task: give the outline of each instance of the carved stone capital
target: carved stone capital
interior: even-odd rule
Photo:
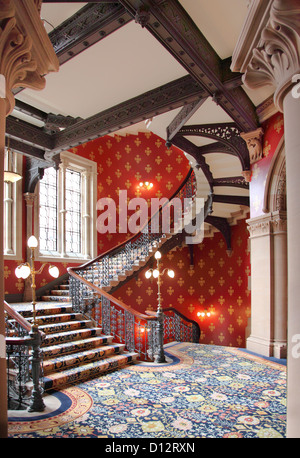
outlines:
[[[39,10],[42,3],[38,0],[0,0],[0,74],[5,77],[6,95],[6,115],[10,114],[14,107],[14,97],[11,91],[17,87],[28,87],[34,89],[42,89],[45,85],[45,80],[44,76],[51,71],[58,71],[58,61],[52,46],[39,15]]]
[[[300,4],[298,0],[274,0],[271,7],[270,12],[269,21],[262,31],[261,35],[261,39],[257,47],[253,49],[252,57],[243,77],[245,85],[253,89],[262,87],[269,85],[275,89],[274,98],[274,103],[279,110],[283,112],[283,100],[285,96],[292,88],[296,81],[292,79],[295,75],[300,73]]]
[[[287,230],[287,216],[286,212],[282,211],[276,211],[271,213],[250,219],[246,221],[248,225],[248,230],[250,234],[250,238],[254,238],[259,237],[275,235],[279,233],[286,232]]]
[[[32,207],[34,204],[36,198],[36,194],[28,192],[23,194],[25,202],[26,202],[26,207]]]
[[[250,160],[250,164],[253,164],[261,159],[262,159],[263,155],[262,138],[263,134],[263,128],[259,128],[254,131],[249,132],[245,133],[243,131],[240,135],[245,141],[247,145],[249,153]]]

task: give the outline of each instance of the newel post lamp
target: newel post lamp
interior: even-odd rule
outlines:
[[[48,263],[43,263],[39,270],[35,271],[35,250],[38,246],[38,242],[35,236],[31,236],[28,240],[27,244],[31,252],[31,265],[27,262],[20,265],[15,269],[15,273],[17,278],[21,278],[26,279],[31,275],[32,302],[33,312],[33,326],[37,329],[36,316],[36,290],[35,275],[42,273],[43,269]],[[56,266],[50,265],[49,268],[49,274],[56,279],[59,275],[59,271]]]
[[[36,274],[40,274],[48,263],[43,263],[39,270],[35,271],[35,254],[34,252],[38,245],[37,239],[32,235],[28,240],[27,244],[31,252],[31,265],[27,262],[20,265],[16,268],[15,273],[18,278],[27,279],[31,274],[32,303],[33,311],[33,323],[31,331],[29,334],[31,338],[32,353],[30,358],[32,366],[32,376],[33,386],[30,403],[28,410],[30,412],[41,412],[45,410],[45,405],[42,396],[42,390],[40,386],[41,360],[41,351],[40,349],[42,341],[42,335],[39,331],[36,319],[36,287],[35,278]],[[51,276],[57,278],[59,275],[58,267],[50,265],[49,272]]]
[[[157,261],[157,265],[156,269],[150,269],[144,274],[148,280],[152,276],[157,279],[158,291],[158,301],[157,316],[158,320],[157,331],[157,344],[156,346],[157,350],[155,356],[155,363],[165,363],[166,361],[163,345],[164,337],[164,324],[163,313],[161,305],[161,276],[167,273],[170,278],[174,278],[175,275],[173,270],[166,268],[162,271],[160,271],[160,265],[161,253],[157,250],[155,254],[155,258]]]

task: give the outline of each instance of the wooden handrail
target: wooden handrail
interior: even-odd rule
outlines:
[[[15,319],[20,326],[27,331],[31,331],[32,327],[32,325],[22,316],[15,310],[5,301],[4,302],[4,308],[5,310],[11,318]]]

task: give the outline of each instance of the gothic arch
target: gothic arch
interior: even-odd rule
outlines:
[[[286,166],[285,153],[284,140],[282,136],[271,162],[269,172],[266,181],[264,196],[263,208],[263,212],[265,213],[278,211],[282,211],[286,212]]]

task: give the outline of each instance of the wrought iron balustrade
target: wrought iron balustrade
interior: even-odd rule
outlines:
[[[138,312],[109,294],[109,290],[137,270],[142,268],[159,246],[175,233],[175,217],[173,213],[170,228],[170,233],[164,233],[161,215],[165,208],[174,198],[178,198],[181,204],[182,216],[186,208],[186,198],[191,203],[196,194],[196,183],[194,171],[191,169],[181,186],[173,195],[147,222],[138,233],[117,247],[99,256],[93,260],[79,267],[67,269],[70,275],[70,296],[72,301],[73,309],[93,319],[102,326],[103,332],[114,336],[114,338],[125,344],[127,351],[136,351],[141,359],[155,360],[155,355],[159,352],[158,348],[160,340],[159,333],[159,321],[157,316],[150,316]],[[187,328],[179,334],[184,338],[192,338],[193,333]],[[171,318],[167,316],[167,328],[171,329]],[[153,229],[153,218],[156,218],[155,232]],[[177,330],[177,324],[172,327]]]
[[[7,387],[8,409],[15,410],[23,409],[28,407],[29,411],[36,412],[43,411],[45,407],[42,399],[43,387],[43,379],[42,356],[40,346],[42,341],[43,335],[38,329],[34,327],[5,301],[4,302],[5,318],[7,370]]]

